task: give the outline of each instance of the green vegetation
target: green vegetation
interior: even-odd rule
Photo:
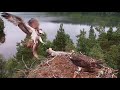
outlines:
[[[5,74],[5,63],[4,59],[2,55],[0,55],[0,78],[5,78],[6,77]]]
[[[3,30],[4,30],[4,23],[0,17],[0,43],[4,43],[5,41],[5,34]]]
[[[5,41],[5,35],[4,31],[1,31],[0,34],[0,43],[4,43]]]
[[[63,28],[63,24],[61,24],[59,30],[58,29],[57,34],[54,40],[53,41],[53,49],[59,51],[67,51],[74,50],[75,49],[73,41],[71,40],[69,35],[65,33],[64,29]]]
[[[17,44],[17,52],[15,57],[13,58],[11,58],[5,62],[3,62],[3,58],[0,58],[0,77],[25,77],[26,74],[28,69],[33,68],[40,63],[45,60],[46,56],[46,49],[50,47],[51,47],[55,50],[66,51],[76,50],[78,53],[82,52],[82,53],[97,59],[101,59],[105,61],[107,64],[109,66],[115,69],[120,69],[120,26],[118,25],[116,31],[113,31],[113,27],[109,27],[109,29],[106,33],[104,26],[97,26],[94,30],[93,26],[91,26],[89,31],[89,35],[90,36],[86,37],[86,33],[84,29],[79,31],[81,32],[76,36],[77,38],[77,42],[76,46],[74,45],[72,40],[71,40],[69,35],[65,33],[64,29],[63,24],[61,24],[56,36],[53,42],[48,41],[47,39],[47,35],[45,35],[44,34],[43,39],[46,43],[46,45],[42,45],[41,42],[38,51],[40,58],[40,60],[36,61],[32,54],[31,50],[30,49],[25,47],[23,42],[27,42],[25,41],[29,38],[28,37],[24,38],[26,39]],[[96,39],[95,31],[96,29],[99,33],[98,39],[97,37]],[[23,74],[22,70],[26,71],[26,73],[24,73]],[[118,73],[118,77],[120,77],[119,75]]]
[[[0,17],[0,32],[3,31],[4,27],[4,23],[2,19]]]
[[[76,47],[78,52],[81,52],[85,54],[94,58],[99,59],[105,60],[106,63],[111,67],[115,69],[119,69],[120,67],[120,63],[119,65],[120,61],[120,34],[119,30],[120,32],[119,26],[118,26],[116,31],[113,31],[113,27],[109,27],[109,30],[106,32],[105,33],[104,27],[100,26],[96,27],[95,30],[97,30],[99,32],[99,36],[97,39],[95,33],[94,34],[94,30],[91,26],[89,33],[89,37],[87,39],[86,36],[86,32],[84,30],[80,30],[80,34],[76,37],[78,38],[77,43],[77,47]]]
[[[117,26],[119,24],[120,20],[119,15],[120,17],[120,12],[68,12],[70,13],[66,12],[49,12],[48,15],[52,15],[53,17],[53,15],[62,17],[61,16],[61,14],[63,18],[64,16],[64,20],[61,21],[65,22],[69,23],[69,22],[82,24],[89,25],[99,25],[110,26],[114,27],[112,26]]]

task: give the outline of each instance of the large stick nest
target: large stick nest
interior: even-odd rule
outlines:
[[[63,56],[55,56],[55,57],[48,60],[47,60],[39,65],[34,69],[30,71],[27,77],[28,78],[117,78],[115,74],[116,70],[113,69],[109,67],[107,67],[102,64],[100,68],[100,62],[85,55],[75,55],[67,56],[61,55]],[[78,72],[78,67],[82,67],[83,68],[79,71]]]

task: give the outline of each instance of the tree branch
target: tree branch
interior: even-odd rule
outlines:
[[[27,70],[28,69],[29,69],[27,65],[26,64],[23,59],[23,54],[22,56],[22,61],[24,64]]]

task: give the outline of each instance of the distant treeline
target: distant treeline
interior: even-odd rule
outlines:
[[[120,13],[120,12],[51,12],[47,13],[50,15],[61,16],[59,17],[64,17],[66,18],[62,21],[65,22],[71,22],[81,24],[92,25],[96,25],[109,26],[107,27],[112,26],[114,27],[120,24],[119,21],[120,23],[120,17],[119,19]]]
[[[59,14],[65,15],[70,14],[68,15],[72,14],[76,14],[87,15],[92,15],[103,16],[107,15],[108,16],[112,15],[119,16],[120,14],[120,12],[51,12],[51,14],[61,15]]]

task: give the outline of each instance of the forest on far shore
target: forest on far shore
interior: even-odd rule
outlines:
[[[60,22],[72,23],[71,22],[74,24],[75,23],[87,25],[97,25],[108,26],[108,27],[112,26],[114,27],[118,25],[119,23],[120,25],[119,21],[120,23],[120,17],[119,19],[120,15],[120,12],[48,12],[48,14],[46,15],[51,16],[49,15],[54,16],[62,17],[60,16],[63,15],[61,16],[66,18],[63,18],[65,19]],[[57,21],[53,21],[55,22],[59,22],[59,20],[55,20]]]

